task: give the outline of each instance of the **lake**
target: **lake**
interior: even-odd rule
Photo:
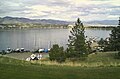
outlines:
[[[19,48],[23,48],[22,47],[28,50],[30,50],[40,48],[52,48],[50,47],[54,44],[59,44],[60,46],[64,46],[66,49],[67,45],[66,45],[68,42],[68,38],[70,34],[70,29],[51,29],[47,28],[49,29],[43,28],[39,28],[34,29],[11,29],[7,30],[3,29],[0,29],[0,51],[3,50],[7,50],[5,49],[9,47],[13,49]],[[109,37],[109,35],[111,32],[111,30],[101,29],[86,29],[85,31],[85,35],[89,37],[97,37],[98,39],[103,38]]]

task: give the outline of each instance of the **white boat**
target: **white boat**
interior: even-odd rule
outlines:
[[[38,49],[39,54],[40,53],[44,52],[44,49],[40,48],[42,49]]]

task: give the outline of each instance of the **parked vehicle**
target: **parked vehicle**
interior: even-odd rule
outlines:
[[[12,53],[13,50],[12,49],[8,47],[6,53]]]

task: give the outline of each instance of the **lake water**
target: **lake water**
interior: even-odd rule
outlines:
[[[40,48],[49,48],[54,44],[59,44],[60,46],[64,46],[66,49],[67,45],[66,45],[68,42],[68,38],[70,34],[70,29],[50,29],[41,28],[37,29],[17,29],[19,30],[13,29],[6,30],[2,29],[0,31],[0,51],[2,50],[6,50],[7,47],[9,47],[13,49],[19,48],[23,48],[22,47],[28,50],[30,50]],[[109,37],[110,31],[112,30],[94,29],[86,29],[85,35],[89,37],[93,37],[104,38]]]

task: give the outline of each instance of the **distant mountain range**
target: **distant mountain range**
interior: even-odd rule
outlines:
[[[7,17],[0,18],[0,24],[9,24],[22,23],[31,23],[44,24],[74,24],[74,22],[64,21],[59,20],[45,19],[35,19],[23,18],[13,17],[5,16]],[[118,21],[116,20],[102,20],[100,21],[94,21],[82,22],[86,25],[118,25]]]
[[[10,24],[23,23],[31,23],[44,24],[69,24],[71,22],[57,20],[47,19],[35,19],[23,18],[13,17],[5,16],[7,17],[0,18],[0,24]]]
[[[118,20],[103,20],[99,21],[93,21],[85,22],[85,24],[90,25],[100,25],[98,26],[103,25],[118,25]]]

